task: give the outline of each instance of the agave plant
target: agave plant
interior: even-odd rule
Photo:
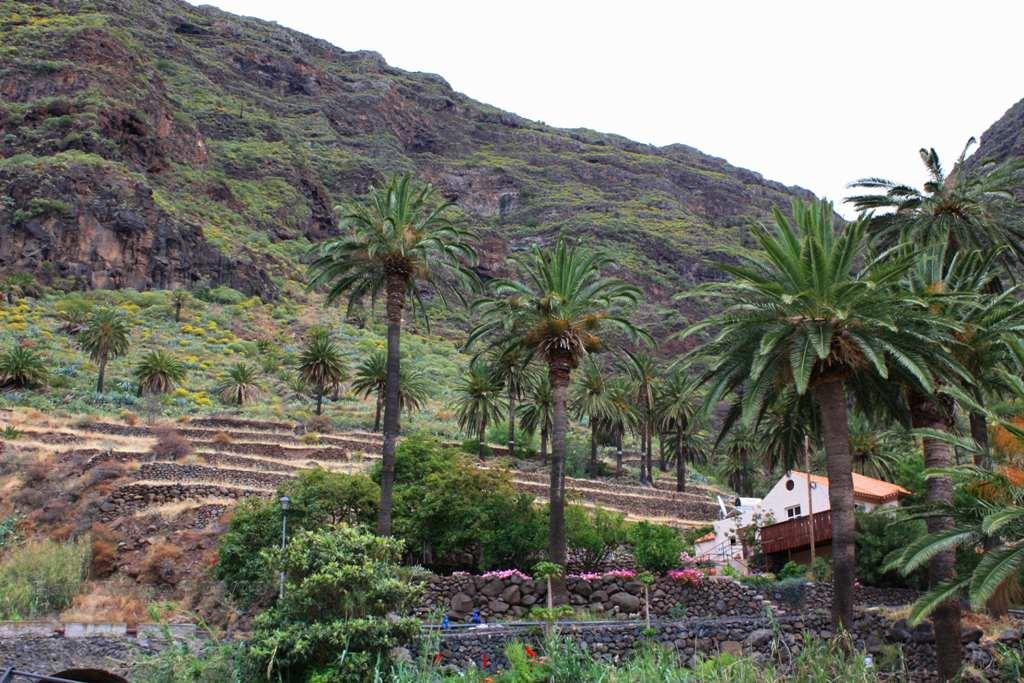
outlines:
[[[20,388],[31,388],[44,386],[48,378],[47,362],[40,354],[31,348],[15,345],[0,355],[0,386],[6,386]]]
[[[162,350],[153,350],[144,355],[134,369],[134,375],[138,383],[138,396],[163,394],[168,392],[184,379],[187,373],[185,366],[170,354]]]
[[[262,390],[257,383],[258,370],[243,361],[232,366],[227,372],[224,380],[217,388],[217,393],[222,402],[237,405],[244,405],[258,400],[262,395]]]

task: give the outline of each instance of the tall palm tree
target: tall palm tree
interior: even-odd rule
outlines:
[[[97,393],[103,393],[106,368],[109,360],[125,354],[129,348],[131,329],[124,317],[116,309],[104,308],[96,311],[78,336],[78,342],[80,346],[98,366],[98,374],[96,388]]]
[[[641,455],[640,484],[653,484],[653,452],[652,443],[655,432],[654,406],[655,402],[655,386],[658,370],[655,360],[649,354],[626,352],[626,368],[635,383],[638,421],[637,427],[641,441]]]
[[[702,401],[699,378],[691,374],[685,365],[676,365],[660,386],[654,411],[659,430],[668,435],[674,448],[674,455],[676,466],[676,490],[680,492],[685,491],[687,449],[699,423]]]
[[[504,384],[481,359],[476,359],[470,366],[462,381],[456,388],[458,407],[458,417],[460,428],[477,436],[481,456],[486,445],[486,431],[489,424],[500,419],[507,408],[503,394]]]
[[[321,415],[323,398],[326,389],[347,379],[348,372],[340,351],[327,333],[321,330],[314,330],[298,358],[296,364],[298,375],[305,384],[314,388],[316,393],[316,415]]]
[[[882,178],[864,178],[851,183],[850,187],[871,191],[844,199],[861,212],[883,211],[870,216],[869,230],[880,243],[888,247],[904,241],[920,246],[941,245],[946,247],[946,255],[952,257],[960,248],[991,249],[1009,245],[999,256],[1001,264],[1010,267],[1024,263],[1024,226],[1019,217],[1020,205],[1013,194],[1024,182],[1024,162],[1016,160],[999,165],[989,162],[969,167],[965,162],[969,151],[976,142],[972,137],[965,146],[952,171],[946,174],[934,149],[920,149],[919,154],[929,177],[921,189]]]
[[[172,355],[162,350],[151,350],[142,357],[136,365],[133,372],[138,384],[138,396],[157,395],[166,393],[183,381],[187,373],[186,366]]]
[[[760,452],[760,447],[765,441],[764,435],[753,425],[739,423],[732,426],[719,444],[718,457],[715,464],[718,477],[723,480],[740,496],[749,497],[753,495],[754,480],[756,473],[752,457],[756,457]]]
[[[371,188],[367,202],[348,207],[341,221],[344,235],[316,246],[310,270],[310,287],[328,286],[327,304],[346,298],[350,310],[356,305],[383,292],[386,298],[387,352],[381,480],[381,495],[377,526],[378,534],[390,535],[392,527],[392,505],[396,446],[399,428],[401,371],[400,342],[403,313],[409,298],[414,308],[426,317],[426,308],[420,293],[420,285],[428,285],[445,305],[445,290],[453,291],[461,300],[461,289],[456,282],[476,284],[476,276],[468,266],[475,258],[471,232],[453,225],[445,215],[451,204],[438,202],[433,188],[404,175],[392,177],[384,186]]]
[[[382,412],[386,390],[387,373],[386,366],[386,353],[382,351],[375,351],[368,356],[356,367],[351,386],[353,390],[364,398],[375,396],[375,414],[373,432],[379,432]],[[399,399],[400,411],[412,412],[421,408],[430,394],[428,378],[420,368],[409,365],[407,360],[400,365],[400,394]]]
[[[592,476],[598,475],[598,443],[603,424],[613,419],[616,407],[611,396],[606,389],[606,382],[600,367],[592,358],[583,365],[582,373],[575,386],[572,398],[572,407],[577,419],[587,419],[590,427],[591,437],[590,458],[588,464],[588,473]]]
[[[540,452],[542,463],[546,464],[548,456],[548,442],[551,430],[553,415],[553,398],[549,378],[545,375],[540,377],[531,385],[525,398],[518,408],[520,423],[523,430],[529,433],[539,432],[540,438]]]
[[[223,402],[241,406],[258,400],[263,393],[257,381],[258,371],[255,367],[240,361],[229,368],[223,380],[216,390],[219,397]]]
[[[812,394],[820,412],[827,462],[833,537],[834,577],[833,620],[847,629],[853,625],[854,525],[852,470],[847,417],[847,380],[861,372],[887,377],[892,362],[921,377],[922,384],[929,383],[924,356],[933,342],[903,324],[928,314],[921,304],[895,287],[913,263],[911,254],[884,253],[875,257],[865,254],[867,219],[856,220],[836,232],[831,202],[805,203],[794,201],[791,221],[776,208],[774,227],[761,226],[755,232],[762,253],[738,253],[739,262],[718,264],[733,279],[697,288],[696,293],[725,300],[724,311],[688,328],[684,337],[706,328],[717,328],[717,335],[699,350],[709,365],[704,377],[710,384],[704,407],[710,410],[727,392],[739,393],[742,421],[749,424],[789,386],[799,395]]]
[[[516,258],[524,274],[524,282],[505,279],[492,282],[491,292],[473,305],[481,321],[470,334],[466,345],[472,346],[477,340],[488,337],[497,339],[501,348],[523,347],[530,356],[539,356],[547,365],[552,394],[552,442],[550,491],[549,560],[564,566],[566,561],[565,514],[565,458],[568,423],[567,394],[572,372],[586,355],[606,350],[612,342],[608,335],[616,329],[634,338],[646,334],[617,312],[619,306],[638,303],[641,296],[639,289],[620,280],[602,276],[601,268],[611,263],[611,259],[560,241],[554,247],[534,249]]]

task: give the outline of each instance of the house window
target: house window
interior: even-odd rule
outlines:
[[[788,519],[790,519],[801,516],[801,505],[796,505],[785,508],[785,511]]]

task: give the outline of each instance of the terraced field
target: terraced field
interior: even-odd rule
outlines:
[[[357,431],[328,435],[301,434],[301,427],[290,423],[223,418],[197,418],[172,425],[156,426],[84,419],[36,419],[20,416],[11,420],[22,433],[18,446],[36,450],[45,457],[81,460],[83,473],[114,462],[125,467],[128,474],[110,491],[102,508],[104,520],[159,511],[194,515],[196,510],[215,511],[244,496],[271,496],[280,483],[306,468],[319,467],[342,472],[365,472],[379,456],[382,442],[379,434]],[[717,516],[716,489],[695,486],[684,494],[658,487],[642,487],[608,481],[570,478],[565,482],[572,502],[621,511],[631,519],[647,519],[682,527],[705,524]],[[160,457],[153,452],[162,431],[174,430],[188,441],[193,453],[183,458]],[[529,471],[512,470],[512,481],[520,489],[542,500],[547,497],[548,479],[544,470]]]

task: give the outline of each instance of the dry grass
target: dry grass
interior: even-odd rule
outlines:
[[[119,578],[107,581],[91,581],[86,583],[83,593],[75,597],[70,607],[61,614],[61,620],[65,622],[74,621],[88,623],[120,623],[135,624],[148,621],[147,606],[150,600],[148,590],[125,578]]]

